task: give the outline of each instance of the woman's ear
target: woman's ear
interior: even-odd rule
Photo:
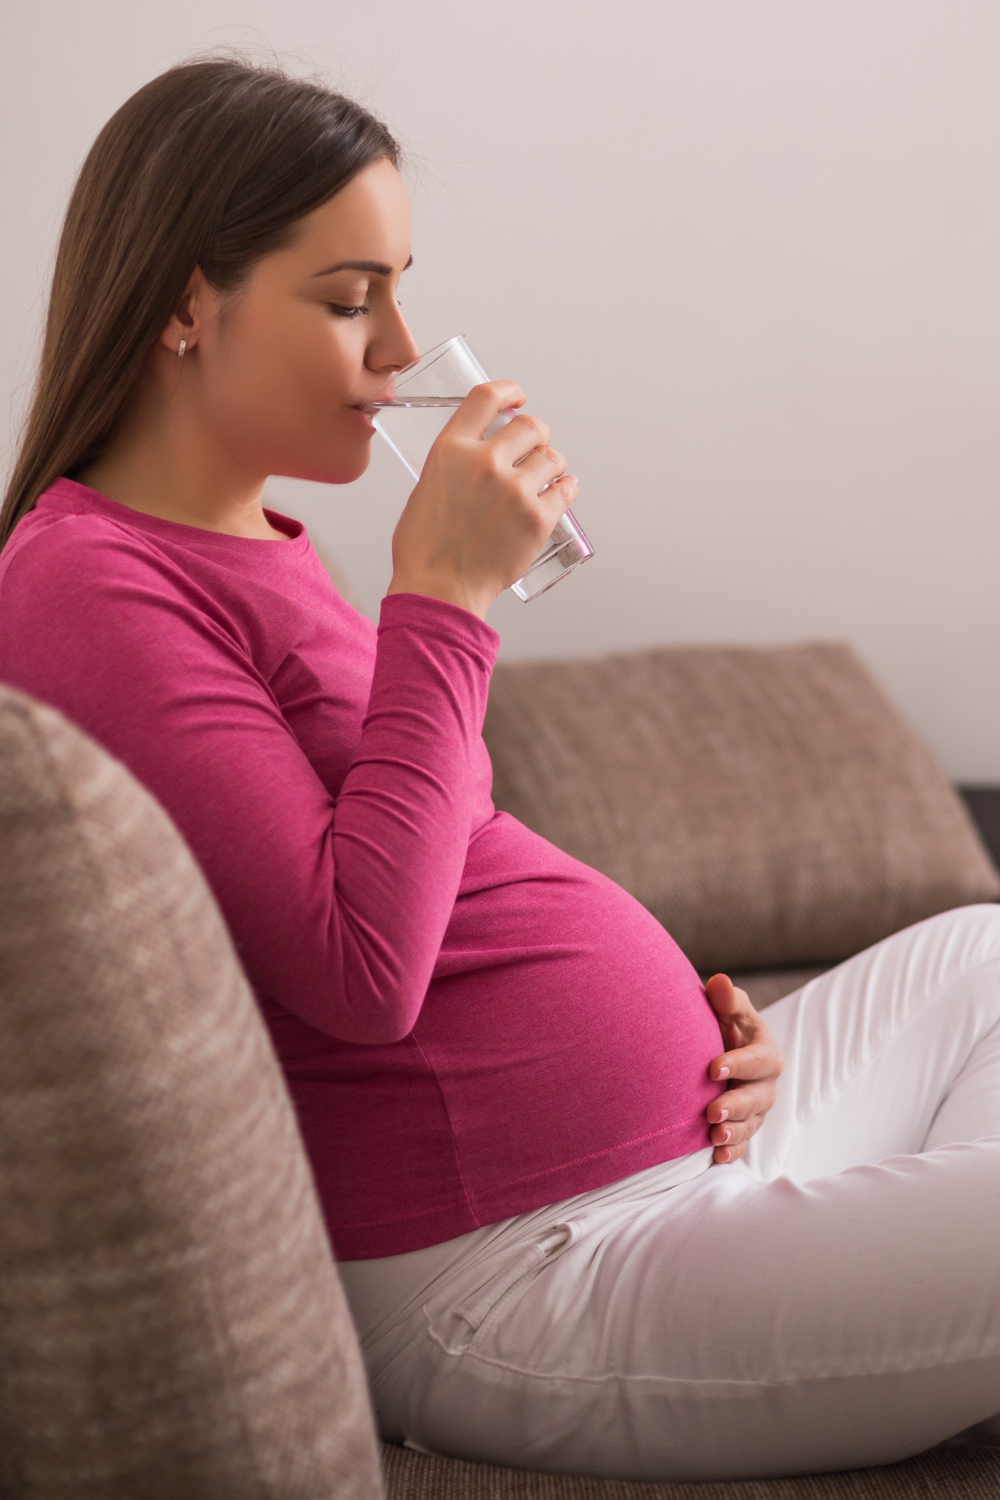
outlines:
[[[195,268],[178,302],[170,319],[160,334],[159,343],[174,355],[187,353],[197,342],[200,329],[199,304],[204,278],[200,268]]]

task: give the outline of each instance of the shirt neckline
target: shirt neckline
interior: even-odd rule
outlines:
[[[245,556],[267,548],[267,555],[298,555],[309,548],[309,539],[302,522],[265,507],[264,512],[271,524],[285,534],[285,539],[244,537],[156,517],[133,509],[65,475],[56,480],[39,498],[36,507],[72,513],[90,512],[103,515],[123,526],[157,535],[194,550],[238,552]]]

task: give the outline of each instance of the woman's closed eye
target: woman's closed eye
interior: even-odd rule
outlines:
[[[328,305],[332,313],[339,317],[351,319],[367,314],[370,310],[366,304],[356,305],[345,305],[330,303]]]

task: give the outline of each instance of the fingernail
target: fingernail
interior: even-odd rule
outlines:
[[[720,1115],[717,1123],[721,1123],[725,1121],[729,1116],[729,1110],[723,1110]]]
[[[730,1074],[730,1067],[724,1066],[719,1071],[718,1078],[721,1080],[727,1078]]]
[[[725,1133],[723,1140],[723,1144],[726,1144],[732,1137],[732,1131],[728,1129]]]

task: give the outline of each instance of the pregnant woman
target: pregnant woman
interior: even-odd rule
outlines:
[[[1000,909],[976,906],[941,916],[882,943],[774,1007],[771,1032],[723,975],[704,986],[665,930],[625,892],[493,809],[481,725],[498,638],[483,619],[494,596],[521,575],[577,491],[542,422],[523,413],[486,440],[493,417],[525,400],[506,380],[477,387],[440,436],[394,533],[392,580],[377,629],[338,596],[299,524],[262,507],[268,474],[348,483],[370,460],[369,396],[417,353],[395,298],[410,256],[408,212],[394,139],[362,108],[318,86],[225,60],[177,67],[140,90],[108,123],[88,156],[70,204],[58,257],[37,388],[4,509],[0,563],[0,678],[61,709],[130,767],[176,819],[210,881],[258,997],[288,1079],[362,1342],[384,1435],[436,1451],[527,1467],[627,1477],[698,1478],[776,1474],[895,1460],[960,1433],[986,1443],[1000,1434]]]

